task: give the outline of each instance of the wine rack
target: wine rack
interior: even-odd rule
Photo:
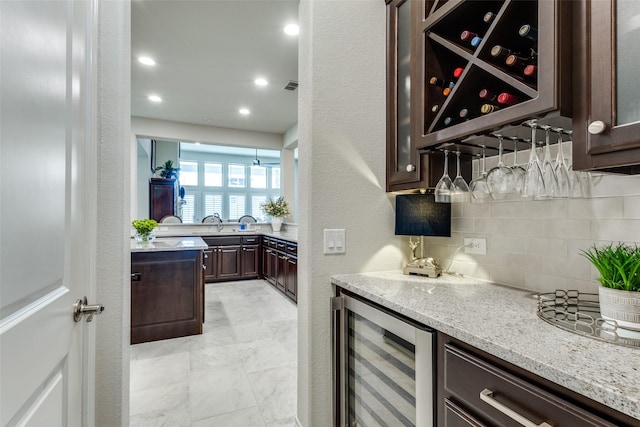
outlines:
[[[527,137],[520,125],[523,121],[535,118],[540,122],[558,126],[570,127],[571,107],[571,1],[561,0],[421,0],[421,13],[413,16],[413,27],[419,41],[413,45],[412,60],[414,64],[412,80],[417,82],[417,90],[412,95],[412,109],[416,110],[417,130],[413,135],[418,149],[431,150],[462,141],[463,152],[477,153],[478,149],[468,148],[480,144],[492,146],[496,139],[483,136],[499,129],[504,133]]]

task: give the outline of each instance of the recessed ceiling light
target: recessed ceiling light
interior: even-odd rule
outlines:
[[[152,95],[148,96],[148,99],[153,102],[162,102],[162,98],[159,96],[155,95]]]
[[[250,110],[246,108],[240,108],[239,111],[240,114],[244,115],[248,115],[250,114]]]
[[[152,66],[156,64],[156,63],[152,58],[148,57],[139,57],[138,60],[141,64]]]
[[[292,36],[295,36],[299,34],[299,26],[296,24],[289,24],[285,26],[284,29],[285,34]]]
[[[264,86],[268,85],[268,81],[266,79],[262,78],[256,78],[254,81],[255,84],[259,86]]]

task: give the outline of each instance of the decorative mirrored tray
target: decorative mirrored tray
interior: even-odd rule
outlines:
[[[537,314],[541,319],[551,324],[574,333],[590,337],[598,340],[629,347],[640,348],[640,332],[619,328],[615,321],[605,320],[600,317],[599,302],[598,294],[584,293],[574,290],[556,290],[555,292],[538,294]]]

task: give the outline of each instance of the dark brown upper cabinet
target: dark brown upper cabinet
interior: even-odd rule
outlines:
[[[415,92],[414,84],[416,64],[412,57],[416,42],[413,16],[420,15],[421,1],[413,0],[387,0],[387,162],[386,185],[387,191],[398,191],[421,188],[431,188],[435,186],[442,174],[444,156],[440,153],[420,152],[416,146],[415,120],[418,116],[413,106],[412,97]],[[463,176],[469,180],[471,175],[471,157],[465,157],[462,162]]]
[[[418,10],[412,14],[412,36],[416,37],[411,54],[413,59],[411,103],[412,119],[414,123],[413,143],[417,149],[432,149],[446,143],[472,140],[478,136],[534,118],[545,120],[561,117],[569,124],[572,113],[572,66],[572,2],[563,0],[419,0],[411,3]]]
[[[575,3],[574,14],[575,62],[573,158],[573,169],[607,171],[640,174],[640,88],[637,77],[640,61],[636,48],[640,42],[640,31],[634,23],[640,14],[640,1],[588,1],[584,0]]]

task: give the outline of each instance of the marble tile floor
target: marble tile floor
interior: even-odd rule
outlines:
[[[205,321],[202,335],[131,345],[130,376],[130,427],[295,427],[297,376],[297,307],[265,281],[252,280],[207,284],[205,290]]]

